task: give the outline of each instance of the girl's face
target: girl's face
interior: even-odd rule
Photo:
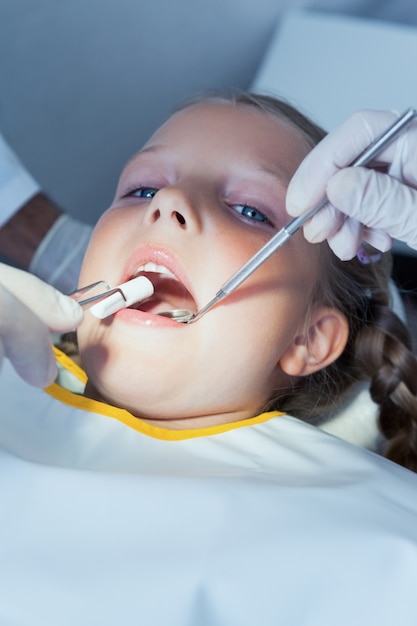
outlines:
[[[146,274],[155,285],[155,296],[137,309],[124,309],[102,322],[87,312],[78,335],[83,364],[89,377],[88,394],[124,408],[144,419],[173,428],[189,428],[230,422],[257,415],[274,390],[290,383],[290,376],[283,371],[282,363],[301,340],[307,308],[319,273],[319,246],[312,246],[298,233],[229,297],[220,303],[194,324],[186,325],[155,315],[159,311],[181,307],[196,311],[212,299],[223,283],[288,221],[284,202],[287,184],[308,149],[302,137],[286,123],[251,108],[222,103],[197,104],[176,114],[156,132],[147,144],[126,166],[121,176],[113,204],[98,222],[85,258],[81,275],[81,285],[104,279],[111,285],[119,284],[140,273]]]

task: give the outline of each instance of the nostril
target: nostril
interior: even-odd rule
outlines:
[[[186,224],[185,218],[178,212],[175,212],[175,216],[179,223],[183,226]]]
[[[160,219],[160,213],[159,209],[156,209],[152,214],[150,219],[151,223],[153,223]]]

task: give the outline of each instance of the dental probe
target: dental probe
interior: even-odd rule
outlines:
[[[209,309],[229,295],[238,287],[257,269],[291,238],[303,225],[310,218],[328,203],[328,198],[324,197],[321,202],[305,214],[293,219],[277,233],[230,278],[221,287],[213,299],[195,314],[188,311],[177,311],[159,313],[183,323],[192,323],[201,318]],[[409,108],[384,132],[369,145],[351,165],[356,167],[366,165],[402,131],[409,122],[417,116],[417,109]]]

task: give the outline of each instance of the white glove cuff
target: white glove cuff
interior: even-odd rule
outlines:
[[[64,214],[58,218],[39,245],[29,267],[29,271],[55,287],[64,293],[69,293],[78,287],[79,274],[82,262],[92,231],[92,226],[80,222]]]
[[[40,187],[36,180],[30,175],[16,155],[0,134],[0,228],[31,198],[40,191]]]

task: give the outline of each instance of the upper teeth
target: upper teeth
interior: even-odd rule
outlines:
[[[136,270],[134,275],[135,275],[141,272],[152,272],[166,275],[172,278],[176,279],[175,275],[164,266],[152,262],[148,262],[145,264],[139,266]]]

